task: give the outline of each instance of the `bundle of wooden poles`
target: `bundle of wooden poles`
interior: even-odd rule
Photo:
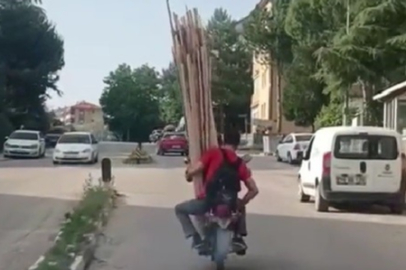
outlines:
[[[202,153],[210,147],[217,146],[217,135],[213,113],[211,93],[211,66],[210,53],[207,42],[207,33],[202,23],[199,15],[197,9],[190,10],[186,9],[186,15],[180,18],[170,11],[169,0],[167,1],[168,10],[173,41],[173,57],[178,70],[178,77],[182,93],[184,108],[184,113],[189,143],[189,157],[192,163],[196,162],[200,157]],[[195,195],[202,189],[202,180],[200,176],[194,179]]]

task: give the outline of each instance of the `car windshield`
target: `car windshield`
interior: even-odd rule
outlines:
[[[20,132],[13,132],[9,137],[10,139],[27,140],[39,140],[38,135],[37,133],[29,132],[24,132],[18,131]]]
[[[167,133],[165,134],[164,134],[163,138],[166,139],[185,138],[185,134],[183,133]]]
[[[307,134],[305,135],[295,135],[296,139],[296,141],[301,142],[310,141],[310,140],[312,136],[311,134]]]
[[[69,144],[90,144],[90,136],[85,134],[72,134],[68,135],[62,135],[58,142],[58,143]]]

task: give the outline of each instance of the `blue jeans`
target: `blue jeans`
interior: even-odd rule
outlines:
[[[184,202],[180,203],[175,206],[175,212],[178,219],[181,224],[185,237],[188,238],[196,234],[197,231],[190,217],[191,216],[197,216],[205,214],[208,211],[205,200],[192,199]],[[236,232],[237,233],[242,236],[247,236],[246,219],[246,213],[245,208],[240,210],[241,214],[237,225]]]

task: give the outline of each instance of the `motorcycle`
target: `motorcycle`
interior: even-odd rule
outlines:
[[[204,215],[204,227],[203,227],[205,243],[203,248],[199,251],[199,255],[210,257],[215,264],[217,270],[225,270],[225,262],[229,254],[234,253],[241,256],[245,254],[245,249],[237,247],[233,245],[233,239],[240,214],[232,205],[232,198],[225,193],[220,193],[220,198],[216,204]]]
[[[235,198],[226,192],[224,191],[220,191],[216,199],[216,203],[212,205],[209,211],[204,216],[199,218],[203,223],[204,243],[204,247],[199,251],[199,255],[210,257],[215,264],[217,270],[225,270],[225,262],[229,254],[233,254],[234,253],[240,256],[245,255],[246,249],[233,246],[233,239],[235,232],[237,223],[241,213],[237,210]],[[245,163],[249,163],[253,157],[247,154],[241,157]],[[189,159],[185,158],[183,163],[188,164],[189,163]]]

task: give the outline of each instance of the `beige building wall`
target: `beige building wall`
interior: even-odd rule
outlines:
[[[72,124],[75,129],[79,131],[87,131],[95,133],[103,132],[104,128],[104,123],[103,112],[101,107],[89,103],[81,102],[71,107]]]
[[[266,63],[264,55],[253,55],[253,79],[254,89],[251,101],[251,119],[253,119],[251,128],[252,132],[256,132],[258,129],[257,121],[255,119],[261,120],[261,124],[272,128],[269,133],[277,134],[278,108],[277,79],[278,71],[276,66],[272,66]],[[311,127],[300,127],[295,125],[294,122],[287,121],[283,114],[282,110],[281,129],[280,134],[287,134],[293,132],[311,132]],[[280,79],[281,89],[281,107],[282,103],[284,84],[285,84],[283,78]]]
[[[265,60],[263,56],[259,55],[253,55],[253,77],[254,89],[251,101],[251,118],[254,119],[266,120],[270,120],[270,95],[271,95],[270,88],[271,84],[269,73],[270,75],[270,67],[265,64]],[[255,133],[256,125],[252,122],[252,129]]]

